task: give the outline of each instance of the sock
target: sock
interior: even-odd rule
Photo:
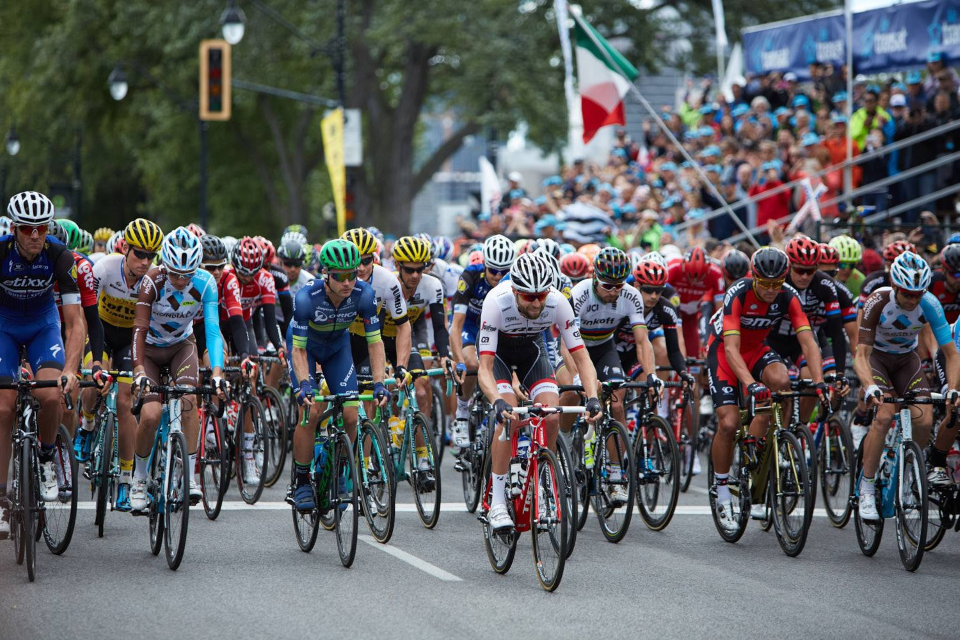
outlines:
[[[657,405],[657,415],[663,418],[669,422],[671,406],[670,405],[666,398]]]
[[[507,474],[501,475],[493,474],[493,485],[491,498],[492,502],[491,507],[506,504],[505,493],[507,478]]]
[[[467,419],[469,414],[469,406],[467,400],[463,399],[458,396],[457,400],[456,419]]]
[[[608,464],[609,473],[609,477],[611,481],[620,481],[622,478],[622,470],[620,465],[612,464]]]
[[[875,484],[876,480],[875,476],[871,477],[864,476],[861,481],[860,486],[860,495],[875,495]]]
[[[189,454],[189,469],[191,474],[195,474],[197,469],[197,453]]]
[[[134,467],[134,479],[138,480],[146,480],[148,471],[148,460],[149,456],[143,457],[136,455],[136,463]]]
[[[253,451],[254,433],[248,433],[244,432],[243,437],[243,442],[242,447],[244,454],[244,459],[253,459]]]
[[[81,427],[84,431],[91,432],[94,430],[95,423],[94,422],[94,414],[89,414],[83,409],[82,414]]]
[[[299,463],[295,463],[296,475],[296,486],[298,487],[303,486],[309,483],[310,465],[303,465]]]
[[[733,500],[727,483],[729,475],[728,473],[720,474],[722,473],[714,473],[717,487],[717,502],[727,502]]]
[[[946,467],[946,458],[948,454],[948,451],[943,451],[932,445],[928,459],[928,466],[933,467]]]
[[[120,484],[130,484],[133,472],[134,462],[133,460],[126,460],[120,459]]]
[[[55,448],[55,444],[49,444],[41,442],[40,453],[39,458],[42,463],[48,462],[53,460]]]

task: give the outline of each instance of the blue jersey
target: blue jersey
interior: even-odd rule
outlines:
[[[293,328],[293,347],[298,348],[308,348],[308,346],[330,346],[338,342],[346,333],[351,323],[358,317],[363,321],[367,343],[380,342],[380,328],[374,289],[366,283],[358,280],[351,295],[336,308],[328,297],[325,285],[325,279],[318,278],[312,283],[299,290],[295,298]]]
[[[58,240],[49,235],[39,254],[32,260],[27,260],[20,252],[13,235],[0,236],[0,316],[10,319],[40,317],[50,312],[57,314],[54,296],[54,283],[58,287],[63,305],[80,304],[80,299],[76,276],[76,266],[72,252]]]
[[[462,273],[453,299],[454,313],[462,313],[466,315],[465,322],[465,327],[475,327],[479,326],[480,315],[484,299],[493,286],[486,281],[483,264],[467,266]]]

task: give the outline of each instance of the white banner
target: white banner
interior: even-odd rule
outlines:
[[[488,216],[498,209],[502,194],[501,188],[499,179],[493,166],[486,157],[481,156],[479,159],[479,164],[481,176],[480,182],[481,188],[481,213]]]

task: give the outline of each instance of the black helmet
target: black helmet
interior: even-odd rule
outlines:
[[[289,240],[283,243],[277,250],[277,256],[282,260],[290,261],[290,260],[303,262],[305,260],[306,254],[303,244],[300,243],[294,240]]]
[[[954,274],[960,272],[960,244],[949,244],[941,251],[941,258],[944,271],[950,270],[951,274]]]
[[[724,276],[731,280],[737,280],[746,277],[750,269],[750,261],[744,252],[739,250],[733,249],[724,256],[721,267],[723,271]]]
[[[786,253],[779,249],[772,247],[763,247],[754,253],[751,261],[751,265],[754,277],[769,280],[776,280],[785,278],[789,268],[789,260]]]
[[[211,234],[207,234],[200,237],[200,241],[203,248],[203,255],[202,259],[205,264],[226,264],[228,258],[226,248],[220,238]]]

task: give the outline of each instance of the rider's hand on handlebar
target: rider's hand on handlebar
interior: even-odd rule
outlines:
[[[867,403],[872,406],[880,406],[883,402],[883,393],[877,385],[874,384],[867,387],[864,392]]]
[[[663,383],[655,374],[651,373],[647,375],[646,383],[649,385],[648,391],[650,395],[658,398],[661,396],[663,388]]]
[[[747,391],[748,395],[752,396],[756,402],[765,402],[771,400],[771,393],[768,387],[761,382],[753,382],[748,386]]]
[[[833,389],[835,394],[837,394],[841,397],[845,397],[849,393],[851,388],[849,382],[844,375],[838,375],[833,385]]]
[[[687,371],[679,372],[679,378],[684,384],[686,388],[691,389],[694,387],[696,380],[694,376]]]
[[[316,390],[316,387],[313,380],[304,380],[300,382],[300,389],[297,396],[297,402],[302,406],[312,406],[314,402],[314,394]]]
[[[242,374],[248,379],[252,381],[254,380],[257,374],[257,363],[249,357],[247,357],[241,362],[240,366]]]
[[[409,373],[403,365],[397,365],[394,369],[394,378],[398,387],[408,385],[411,381],[408,379]]]
[[[821,405],[825,410],[829,411],[831,404],[831,387],[822,381],[815,384],[814,389],[821,404]]]
[[[91,377],[93,381],[97,386],[98,391],[103,395],[107,394],[113,382],[113,377],[101,368],[101,366],[96,364],[92,366]]]
[[[493,406],[496,421],[502,424],[506,422],[509,419],[515,419],[516,415],[512,412],[512,408],[506,401],[501,398],[499,398],[494,401]]]
[[[391,395],[382,382],[376,382],[374,385],[374,395],[379,407],[383,407],[389,402]]]
[[[147,389],[149,382],[149,378],[142,372],[138,373],[135,373],[132,388],[133,393],[138,397],[143,395]]]
[[[466,367],[465,363],[457,362],[454,368],[454,376],[459,384],[463,384],[465,377],[466,371]]]
[[[585,404],[587,422],[594,423],[600,419],[602,415],[602,407],[599,399],[595,397],[590,397]]]
[[[229,382],[221,377],[213,377],[212,382],[213,386],[217,391],[218,398],[222,401],[226,401],[230,388]]]
[[[960,391],[955,389],[951,389],[946,392],[944,398],[949,406],[960,407]]]
[[[73,397],[79,388],[79,380],[76,375],[64,372],[61,372],[60,383],[64,395]]]

